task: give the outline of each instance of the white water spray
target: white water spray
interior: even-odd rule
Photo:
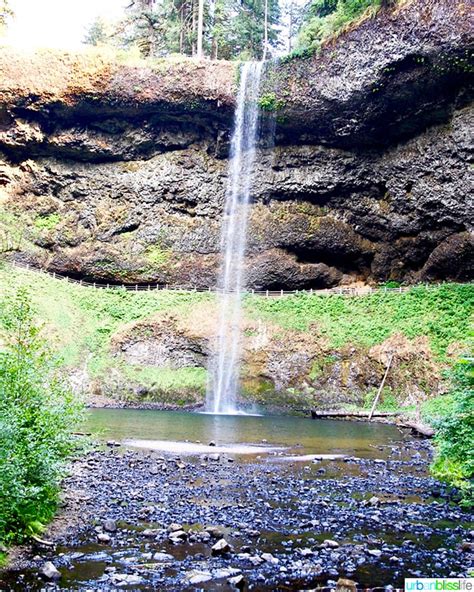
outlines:
[[[249,62],[242,65],[237,105],[234,118],[234,128],[231,143],[231,157],[229,165],[229,175],[221,239],[221,249],[222,263],[219,279],[220,299],[216,350],[211,359],[209,370],[210,377],[207,394],[207,410],[214,413],[231,414],[236,412],[236,398],[239,380],[241,345],[241,334],[240,325],[241,317],[242,293],[245,283],[243,268],[247,237],[247,228],[251,183],[258,127],[259,111],[258,100],[262,66],[262,62]]]

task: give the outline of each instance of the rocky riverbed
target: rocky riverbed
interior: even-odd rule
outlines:
[[[404,576],[467,576],[473,559],[472,515],[454,504],[453,494],[426,473],[432,449],[427,441],[410,440],[377,447],[377,458],[344,457],[331,459],[298,460],[280,451],[251,457],[234,457],[217,452],[199,456],[177,456],[126,448],[113,442],[75,461],[70,476],[66,479],[62,512],[46,536],[55,546],[36,544],[0,582],[0,590],[83,590],[106,591],[119,589],[142,590],[295,590],[333,587],[342,579],[350,580],[360,587],[402,587]]]

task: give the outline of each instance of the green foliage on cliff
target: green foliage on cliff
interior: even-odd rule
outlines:
[[[444,397],[446,403],[442,408],[438,407],[434,415],[430,419],[437,431],[435,438],[436,454],[432,469],[434,476],[459,488],[463,496],[463,505],[474,507],[474,487],[473,483],[474,473],[474,364],[472,359],[462,359],[451,373],[452,383],[452,389],[448,396]]]
[[[6,340],[0,354],[0,542],[19,542],[29,535],[40,533],[44,526],[53,516],[57,502],[60,478],[63,474],[65,460],[76,447],[71,435],[80,417],[80,406],[62,379],[58,364],[42,337],[34,319],[34,312],[29,296],[23,288],[17,292],[7,293],[0,302],[0,327]]]
[[[285,328],[312,332],[328,340],[330,345],[337,348],[349,343],[371,346],[382,342],[393,334],[399,332],[410,338],[425,335],[429,338],[434,353],[443,359],[447,348],[453,342],[464,342],[467,334],[467,327],[474,305],[474,287],[470,285],[445,284],[438,287],[415,287],[406,293],[376,293],[372,295],[347,297],[335,296],[317,296],[304,293],[277,299],[269,298],[247,297],[246,306],[251,315],[259,314]]]
[[[392,2],[381,0],[313,0],[309,7],[305,22],[299,34],[297,52],[308,48],[316,49],[327,39],[339,33],[345,28],[359,19],[373,17],[382,5],[396,4],[396,0]]]

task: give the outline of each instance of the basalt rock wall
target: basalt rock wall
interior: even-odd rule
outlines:
[[[456,0],[417,0],[401,2],[396,9],[384,10],[328,43],[316,57],[285,60],[268,66],[262,91],[263,129],[254,176],[247,262],[249,287],[264,289],[284,289],[329,287],[353,282],[467,280],[473,277],[471,173],[473,111],[471,106],[472,32],[467,3]],[[28,55],[5,49],[0,57],[0,138],[1,248],[8,256],[76,277],[122,283],[155,282],[203,287],[215,285],[218,265],[219,236],[227,177],[227,161],[238,74],[236,63],[163,60],[147,64],[122,63],[106,53],[62,54],[51,52]]]

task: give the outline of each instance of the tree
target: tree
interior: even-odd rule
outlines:
[[[283,31],[284,43],[289,54],[293,50],[296,39],[308,9],[308,5],[303,5],[293,0],[285,0],[281,7],[281,19],[284,26]]]
[[[7,29],[9,19],[13,17],[14,15],[9,3],[9,0],[0,0],[0,35],[4,34],[6,27]]]
[[[387,6],[397,2],[397,0],[313,0],[308,9],[298,40],[298,45],[300,49],[319,47],[324,40],[339,33],[345,26],[365,14],[374,14],[382,5]]]
[[[143,56],[163,56],[175,53],[200,57],[206,53],[214,59],[222,58],[227,59],[239,58],[254,59],[261,59],[266,50],[277,43],[277,32],[275,27],[279,18],[278,0],[161,0],[157,2],[153,0],[135,0],[127,7],[125,16],[115,34],[115,43],[122,47],[138,46]]]
[[[103,18],[97,17],[91,24],[82,42],[87,45],[97,46],[107,44],[109,37],[107,30],[107,25]]]

